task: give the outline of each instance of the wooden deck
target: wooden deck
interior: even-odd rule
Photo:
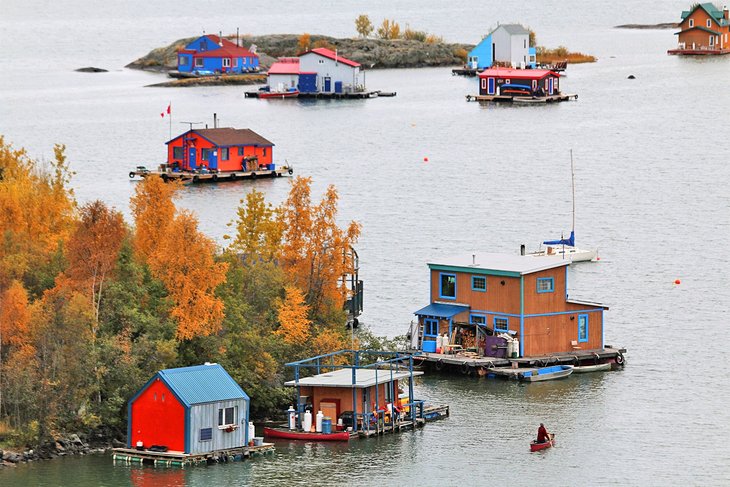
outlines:
[[[612,369],[623,367],[625,349],[607,347],[603,349],[591,350],[578,350],[541,356],[514,358],[480,357],[472,352],[463,352],[452,354],[424,353],[414,358],[415,362],[420,360],[422,365],[430,369],[442,372],[461,373],[462,375],[512,378],[516,379],[519,374],[540,367],[563,364],[570,365],[591,365],[601,363],[612,363]]]
[[[393,424],[380,424],[374,425],[369,429],[360,430],[356,433],[361,437],[366,438],[387,434],[400,432],[404,430],[409,430],[422,427],[425,423],[449,417],[450,411],[448,405],[432,405],[424,407],[422,418],[416,418],[414,422],[409,417],[408,413],[404,413],[405,419],[398,421]]]
[[[396,96],[396,92],[386,92],[379,90],[374,91],[357,92],[337,93],[324,93],[320,92],[306,93],[301,92],[296,96],[286,97],[282,99],[300,98],[301,99],[363,99],[383,97],[392,97]],[[257,91],[245,92],[245,98],[260,98],[261,92]],[[278,98],[266,98],[269,99],[280,99]]]
[[[206,464],[212,462],[226,462],[238,460],[242,460],[249,457],[273,452],[275,448],[273,443],[264,443],[259,446],[250,446],[218,451],[202,454],[186,454],[182,452],[171,451],[165,452],[158,452],[147,450],[140,450],[128,448],[117,448],[113,449],[113,461],[118,461],[128,463],[151,464],[157,466],[172,466],[183,467],[200,464]]]
[[[694,56],[699,55],[723,55],[730,54],[730,49],[674,49],[666,51],[670,55],[690,55]]]
[[[505,95],[466,95],[466,101],[487,102],[507,102],[543,104],[550,103],[573,100],[578,100],[578,94],[560,94],[558,95],[552,95],[541,97],[521,97]]]
[[[162,177],[164,181],[181,180],[184,184],[210,182],[221,182],[248,179],[252,180],[261,177],[279,177],[293,174],[293,166],[283,165],[285,166],[276,166],[275,170],[262,169],[247,171],[203,172],[154,170],[138,169],[129,173],[130,180],[136,177],[146,178],[144,177],[157,176]]]

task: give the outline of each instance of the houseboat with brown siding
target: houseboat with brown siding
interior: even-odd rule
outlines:
[[[697,3],[692,6],[690,10],[681,12],[682,21],[678,24],[681,30],[675,34],[678,38],[678,45],[676,49],[669,50],[667,54],[686,55],[709,55],[730,54],[730,14],[726,6],[721,10],[712,3]]]
[[[568,267],[571,261],[557,257],[534,258],[530,256],[488,253],[476,253],[441,259],[428,264],[430,271],[430,304],[416,311],[417,321],[412,324],[409,334],[412,348],[423,352],[423,359],[439,369],[456,365],[465,373],[477,369],[511,376],[517,373],[492,370],[501,367],[513,368],[563,363],[575,364],[603,362],[623,363],[622,352],[604,344],[604,312],[609,308],[603,304],[571,299],[568,294]]]

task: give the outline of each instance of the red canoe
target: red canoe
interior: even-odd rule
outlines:
[[[265,427],[264,430],[264,436],[270,438],[290,439],[295,440],[320,441],[348,441],[350,438],[350,433],[345,431],[326,434],[280,429]]]
[[[531,452],[539,451],[545,449],[552,447],[555,443],[554,434],[550,434],[551,439],[549,441],[542,443],[537,443],[534,439],[530,444],[530,448]]]
[[[289,91],[285,92],[259,92],[259,98],[265,99],[268,98],[291,98],[299,96],[299,91]]]

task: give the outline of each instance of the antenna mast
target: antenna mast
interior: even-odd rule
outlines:
[[[571,169],[572,191],[572,231],[575,232],[575,178],[574,171],[573,152],[570,148]]]

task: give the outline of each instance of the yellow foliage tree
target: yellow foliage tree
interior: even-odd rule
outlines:
[[[371,21],[367,15],[363,14],[356,18],[355,22],[356,30],[361,37],[366,38],[373,32],[374,28]]]
[[[301,290],[294,286],[288,286],[284,289],[286,294],[285,299],[281,300],[277,303],[278,320],[280,325],[275,333],[283,338],[285,342],[291,345],[296,344],[303,345],[310,336],[310,330],[313,323],[307,317],[309,309],[305,302],[304,296]]]
[[[378,36],[382,39],[388,40],[397,39],[400,37],[400,25],[394,20],[384,19],[381,24],[377,31]]]
[[[272,208],[271,204],[266,204],[263,193],[255,190],[246,195],[245,203],[240,206],[237,211],[238,218],[236,224],[236,236],[229,248],[232,252],[243,254],[244,258],[250,261],[261,260],[268,262],[274,259],[278,254],[283,231],[283,226],[280,215],[282,211]]]
[[[166,182],[157,177],[147,177],[136,186],[135,193],[130,200],[130,204],[135,223],[135,231],[133,241],[133,245],[136,253],[143,261],[147,261],[165,235],[168,226],[173,221],[175,214],[175,206],[173,200],[180,187],[180,182]]]
[[[197,220],[191,212],[183,211],[167,225],[165,233],[160,237],[148,258],[148,262],[153,275],[164,283],[174,303],[171,314],[177,321],[177,339],[187,340],[200,336],[205,336],[217,333],[220,329],[224,314],[223,302],[214,295],[215,288],[225,281],[228,264],[214,262],[215,243],[197,230]]]

